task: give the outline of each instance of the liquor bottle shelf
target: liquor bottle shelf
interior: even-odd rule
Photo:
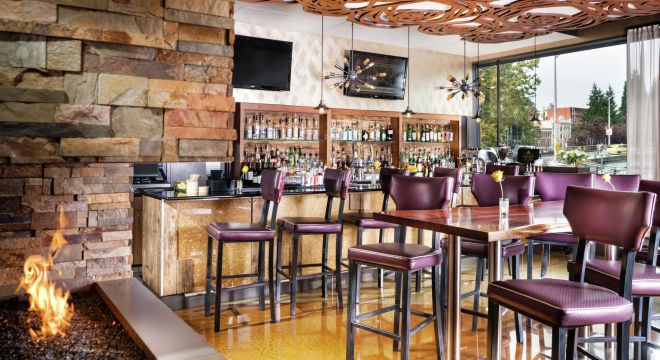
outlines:
[[[404,144],[417,145],[438,145],[447,144],[451,144],[454,143],[449,141],[439,142],[431,142],[411,141],[403,141],[400,143]]]
[[[244,139],[244,141],[249,142],[257,142],[261,143],[265,142],[280,143],[301,143],[299,142],[308,143],[317,143],[320,141],[318,140],[308,140],[288,139]]]
[[[367,143],[384,144],[388,144],[388,145],[393,143],[393,141],[385,141],[367,140],[368,141],[362,140],[327,140],[330,141],[334,142],[353,143]]]

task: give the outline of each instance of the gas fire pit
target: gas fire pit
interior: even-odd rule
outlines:
[[[4,359],[133,359],[146,359],[145,354],[135,343],[95,290],[73,294],[71,298],[75,311],[65,336],[57,336],[44,340],[31,337],[28,330],[40,321],[38,313],[28,311],[29,303],[16,298],[0,302],[0,353]]]

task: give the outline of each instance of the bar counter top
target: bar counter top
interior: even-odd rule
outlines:
[[[140,190],[139,194],[161,200],[209,200],[226,199],[250,197],[261,197],[260,189],[256,187],[248,187],[239,192],[233,190],[229,190],[218,192],[210,192],[209,195],[189,195],[184,192],[176,192],[171,190],[155,189],[146,189]],[[294,187],[285,187],[284,195],[293,195],[320,194],[325,193],[324,186],[296,186]],[[380,185],[362,184],[352,184],[349,189],[349,193],[355,193],[376,191],[380,191]]]

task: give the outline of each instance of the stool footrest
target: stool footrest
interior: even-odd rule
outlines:
[[[412,336],[424,327],[435,320],[437,316],[431,315],[425,319],[417,325],[410,330],[410,336]],[[428,314],[423,314],[426,315],[430,315]]]
[[[392,305],[387,307],[386,307],[375,310],[370,312],[362,313],[356,316],[355,319],[356,321],[359,320],[369,317],[383,314],[397,309],[397,305]]]
[[[368,331],[384,336],[388,337],[395,340],[400,340],[401,336],[393,333],[370,326],[358,323],[353,323],[353,326]]]
[[[265,282],[261,282],[245,284],[228,287],[223,287],[222,290],[225,291],[232,291],[250,288],[255,287],[261,287],[268,286],[269,282],[267,281],[263,281]],[[210,284],[209,286],[212,293],[215,293],[217,288],[215,284]]]

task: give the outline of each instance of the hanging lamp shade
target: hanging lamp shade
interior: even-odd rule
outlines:
[[[318,105],[314,109],[318,110],[319,114],[322,115],[326,113],[329,108],[324,102],[323,95],[324,80],[325,78],[323,74],[324,68],[324,16],[321,16],[321,75],[320,79],[321,91],[321,97]]]
[[[408,118],[416,114],[410,107],[410,99],[411,95],[410,86],[410,27],[408,27],[407,32],[407,48],[408,60],[406,68],[406,85],[408,89],[407,106],[405,110],[401,114]]]

